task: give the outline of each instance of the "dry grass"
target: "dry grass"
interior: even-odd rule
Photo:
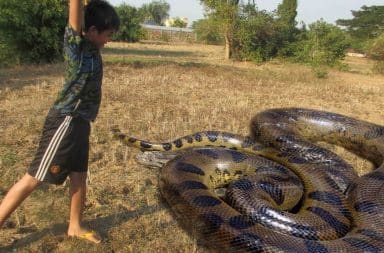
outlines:
[[[222,60],[223,48],[214,46],[149,44],[129,44],[113,43],[103,51],[105,64],[103,104],[98,118],[94,124],[91,138],[90,169],[91,174],[85,219],[88,226],[98,231],[105,239],[105,243],[97,247],[81,241],[71,240],[65,237],[68,208],[68,184],[59,187],[46,186],[33,193],[12,216],[7,229],[0,230],[0,252],[15,251],[24,252],[207,252],[194,239],[180,228],[162,200],[157,187],[159,171],[138,165],[134,158],[138,151],[126,147],[111,138],[109,131],[111,126],[118,125],[124,132],[150,140],[166,140],[202,130],[214,129],[246,134],[251,116],[263,110],[276,107],[301,107],[326,110],[351,116],[384,125],[382,109],[384,89],[384,77],[369,73],[369,63],[364,60],[347,59],[354,64],[352,72],[331,71],[327,79],[315,79],[310,69],[303,66],[274,62],[257,66],[251,63],[237,63]],[[28,66],[0,70],[0,170],[2,174],[0,181],[0,198],[13,183],[23,175],[34,154],[44,118],[62,84],[63,64]],[[357,165],[360,173],[364,173],[368,163],[347,153],[348,160]],[[345,152],[336,147],[338,153]]]

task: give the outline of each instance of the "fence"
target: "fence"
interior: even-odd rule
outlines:
[[[174,42],[190,42],[188,43],[196,42],[196,35],[193,29],[187,28],[168,27],[152,25],[142,24],[143,29],[144,27],[145,35],[146,39],[151,40],[159,41]]]

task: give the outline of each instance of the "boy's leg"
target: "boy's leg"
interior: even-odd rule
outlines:
[[[83,209],[85,204],[86,196],[86,184],[87,172],[70,172],[70,179],[71,182],[70,187],[70,220],[68,230],[68,236],[71,236],[83,238],[95,243],[100,243],[101,239],[94,233],[81,226]]]
[[[40,181],[26,173],[17,183],[13,185],[4,198],[0,204],[0,229],[6,220],[11,214],[21,203],[25,198],[29,196],[34,189],[42,183]]]

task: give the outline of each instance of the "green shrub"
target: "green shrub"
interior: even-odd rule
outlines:
[[[218,22],[213,19],[200,19],[202,20],[195,21],[192,26],[196,35],[196,40],[203,43],[207,44],[216,45],[224,44],[224,39],[222,35],[219,31],[219,22]]]
[[[0,1],[0,29],[2,38],[1,49],[2,49],[0,54],[2,65],[6,64],[7,60],[10,56],[6,52],[16,52],[10,61],[13,62],[52,62],[62,57],[62,45],[64,30],[67,20],[67,1],[59,0],[27,0],[23,1],[15,0],[8,0],[6,1]]]
[[[377,60],[382,61],[384,60],[384,34],[383,32],[380,36],[373,40],[372,39],[370,46],[369,44],[368,56],[373,59]]]
[[[384,74],[384,33],[382,33],[382,34],[372,41],[371,45],[369,47],[368,56],[373,59],[377,61],[374,65],[373,70],[376,73]]]
[[[20,57],[17,56],[17,52],[15,48],[11,45],[7,44],[3,39],[5,37],[0,34],[0,67],[8,67],[17,64]]]
[[[188,24],[189,23],[179,17],[177,17],[173,19],[173,22],[171,22],[171,27],[186,28]]]
[[[334,66],[340,63],[340,62],[345,56],[345,51],[350,44],[348,39],[346,35],[342,30],[335,26],[327,23],[322,20],[320,20],[310,25],[309,26],[309,31],[306,31],[304,35],[301,36],[304,38],[296,42],[295,56],[298,61],[317,65],[321,65]]]
[[[271,15],[264,12],[259,12],[258,15],[255,15],[239,19],[236,25],[233,44],[233,57],[242,60],[250,60],[258,62],[262,62],[270,59],[276,55],[278,50],[277,43],[278,35],[276,25],[276,23]]]
[[[140,25],[143,19],[143,18],[139,12],[136,8],[125,4],[122,4],[115,8],[117,13],[118,13],[121,23],[119,30],[114,36],[113,40],[117,41],[136,42],[144,37],[144,32]]]

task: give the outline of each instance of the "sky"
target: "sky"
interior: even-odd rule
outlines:
[[[302,21],[307,24],[313,23],[321,18],[330,23],[335,24],[336,19],[348,19],[352,18],[351,10],[359,10],[364,5],[370,6],[373,5],[384,5],[384,0],[298,0],[298,15],[296,19],[299,23]],[[199,0],[166,0],[170,5],[170,17],[187,17],[189,21],[189,25],[191,25],[193,21],[200,19],[204,17],[204,12]],[[278,5],[283,0],[254,0],[260,10],[274,11]],[[122,3],[125,3],[132,6],[139,7],[143,4],[153,2],[150,0],[109,0],[109,2],[116,6]]]

